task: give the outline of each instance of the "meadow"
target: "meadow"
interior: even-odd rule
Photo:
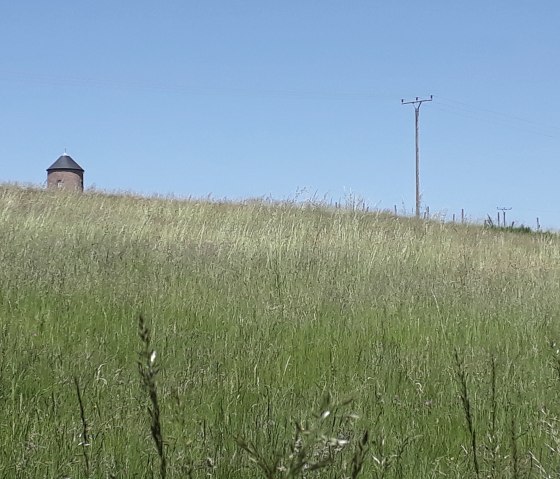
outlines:
[[[230,202],[149,198],[88,192],[78,195],[5,185],[0,187],[0,478],[203,478],[316,477],[327,478],[560,478],[560,238],[553,233],[528,233],[419,220],[354,207],[334,208],[321,204],[260,201]]]

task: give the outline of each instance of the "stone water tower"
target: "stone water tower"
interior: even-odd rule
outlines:
[[[83,192],[83,179],[84,171],[65,151],[47,170],[47,189],[62,189]]]

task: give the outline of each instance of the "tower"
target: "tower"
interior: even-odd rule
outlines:
[[[80,192],[84,190],[83,181],[84,170],[65,152],[47,169],[47,188],[50,189],[59,189],[58,188]]]

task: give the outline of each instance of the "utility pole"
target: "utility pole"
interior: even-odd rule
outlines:
[[[502,207],[497,207],[497,211],[498,210],[502,211],[502,223],[503,227],[507,227],[506,218],[506,211],[509,211],[513,208],[509,207],[510,208]],[[499,224],[498,225],[499,227]]]
[[[428,102],[433,100],[433,95],[430,95],[430,99],[420,99],[417,96],[415,100],[405,102],[404,99],[401,99],[401,105],[411,104],[414,106],[415,112],[415,136],[416,158],[416,209],[415,212],[418,219],[420,216],[420,210],[421,202],[420,185],[419,162],[419,115],[420,107],[423,102]]]

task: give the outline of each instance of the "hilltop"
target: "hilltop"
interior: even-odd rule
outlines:
[[[363,455],[363,477],[425,477],[469,475],[476,469],[485,477],[517,477],[557,470],[560,463],[559,381],[560,239],[554,234],[511,232],[474,225],[455,225],[324,205],[252,201],[236,203],[141,197],[95,193],[76,194],[4,186],[0,188],[0,414],[0,477],[148,477],[161,466],[150,435],[149,401],[138,371],[138,354],[147,346],[138,339],[138,317],[144,317],[160,371],[154,378],[158,393],[168,477],[263,477],[264,465],[278,457],[277,474],[264,477],[285,477],[296,423],[307,424],[313,434],[301,435],[308,464],[332,458],[319,477],[352,477],[352,464]],[[84,427],[91,445],[83,447]]]

